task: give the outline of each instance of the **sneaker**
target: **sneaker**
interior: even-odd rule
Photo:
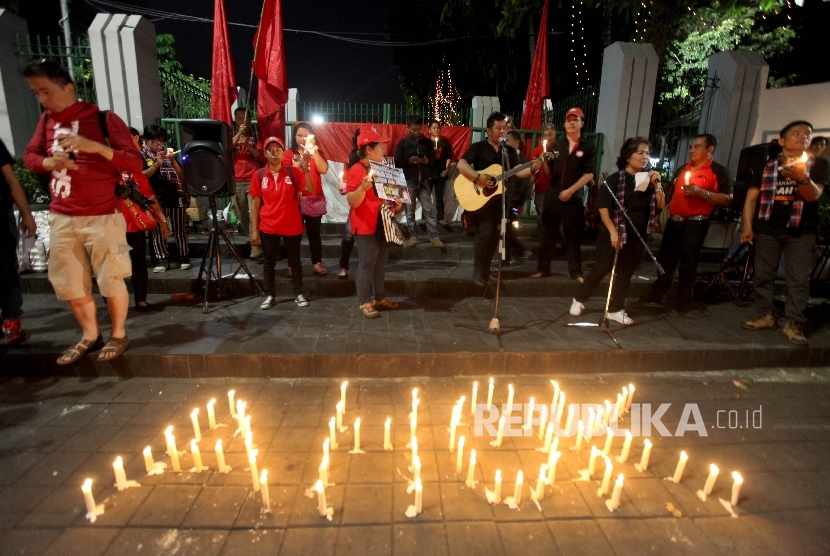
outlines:
[[[21,343],[25,341],[29,338],[29,334],[22,326],[20,318],[12,318],[3,322],[2,329],[4,335],[7,342],[11,344]]]
[[[275,297],[270,295],[266,297],[266,298],[260,307],[261,309],[266,310],[272,308],[276,303]]]
[[[409,247],[415,247],[417,244],[417,238],[413,237],[411,237],[408,242]]]
[[[581,315],[585,307],[584,304],[579,302],[575,299],[573,299],[569,312],[571,316],[577,317]]]
[[[364,316],[368,318],[380,318],[380,313],[376,310],[371,302],[368,302],[360,306],[360,309]]]
[[[622,325],[627,326],[634,325],[634,320],[630,319],[624,310],[620,310],[620,311],[612,313],[608,313],[608,318]]]
[[[300,307],[308,307],[310,303],[306,300],[302,294],[299,294],[295,299],[295,303]]]
[[[170,270],[170,265],[165,262],[159,262],[159,264],[153,269],[153,273],[162,273],[167,271]]]
[[[803,330],[803,325],[789,320],[781,330],[781,334],[787,338],[792,343],[796,345],[805,347],[810,344],[804,335]]]
[[[326,276],[328,273],[328,271],[321,262],[320,262],[313,264],[313,272],[318,275],[321,276]]]
[[[337,276],[338,279],[343,279],[347,278],[348,274],[348,269],[342,268],[341,267],[336,276]]]
[[[192,268],[192,265],[189,263],[183,263],[180,265],[180,269],[183,270],[187,270]]]
[[[431,240],[431,244],[436,247],[439,248],[443,248],[444,246],[443,242],[439,238],[435,238]]]
[[[777,326],[776,318],[771,314],[764,314],[754,319],[746,322],[742,324],[742,328],[749,330],[774,330]]]

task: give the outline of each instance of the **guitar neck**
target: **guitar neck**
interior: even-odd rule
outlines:
[[[495,177],[496,181],[501,181],[505,180],[522,171],[532,166],[533,160],[515,167],[500,175]]]

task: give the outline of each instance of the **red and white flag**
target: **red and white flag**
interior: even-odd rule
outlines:
[[[275,136],[284,139],[285,125],[285,104],[288,98],[288,89],[283,37],[283,27],[280,0],[265,0],[263,16],[258,29],[258,34],[255,38],[255,74],[258,79],[257,122],[258,131],[261,138]]]
[[[544,6],[537,40],[536,51],[532,67],[521,123],[521,129],[541,129],[542,123],[542,106],[544,97],[550,96],[550,87],[547,48],[547,36],[548,0]]]
[[[235,73],[231,56],[227,27],[227,22],[225,13],[224,0],[215,0],[214,19],[214,37],[211,82],[210,115],[211,119],[220,120],[232,126],[233,122],[232,105],[238,96]]]

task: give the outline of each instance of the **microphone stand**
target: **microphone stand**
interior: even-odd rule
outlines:
[[[498,333],[500,326],[498,315],[499,305],[499,298],[502,275],[502,271],[503,261],[506,256],[506,232],[507,228],[506,205],[506,201],[507,193],[506,184],[504,184],[501,198],[501,211],[498,265],[495,296],[494,311],[494,315],[489,324],[489,329],[491,332]],[[502,171],[502,175],[506,174],[509,169],[508,165],[505,138],[503,135],[500,139],[500,147]],[[491,261],[487,261],[488,267]]]
[[[611,273],[603,317],[599,323],[590,323],[586,322],[574,323],[568,323],[568,326],[572,326],[585,328],[598,327],[606,332],[615,344],[618,349],[623,349],[621,345],[610,330],[608,316],[611,296],[617,268],[619,254],[622,247],[619,241],[615,250],[614,260]],[[642,244],[656,266],[657,272],[661,275],[666,273],[631,220],[627,212],[611,189],[607,182],[607,174],[602,173],[602,183],[609,192],[617,207],[621,212],[626,220],[629,224],[631,229]],[[625,226],[625,222],[620,222],[620,231]]]

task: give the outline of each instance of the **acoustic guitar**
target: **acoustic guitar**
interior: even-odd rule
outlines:
[[[453,184],[455,193],[460,205],[467,211],[475,212],[480,210],[495,197],[504,193],[504,181],[521,171],[532,166],[534,160],[528,162],[515,167],[506,172],[502,173],[502,166],[495,163],[478,173],[495,177],[496,185],[489,187],[481,187],[461,174],[456,179]],[[552,160],[559,156],[558,151],[550,151],[542,154],[537,160]]]

